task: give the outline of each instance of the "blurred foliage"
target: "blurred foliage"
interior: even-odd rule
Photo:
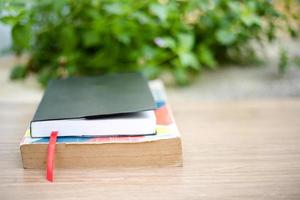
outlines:
[[[276,3],[270,0],[185,0],[178,1],[172,0],[146,1],[124,0],[40,0],[18,1],[14,0],[0,3],[0,20],[4,23],[12,26],[13,51],[17,54],[25,52],[30,55],[29,61],[23,66],[18,65],[12,72],[11,79],[23,78],[30,73],[37,73],[39,81],[44,85],[52,78],[120,72],[141,71],[150,78],[154,78],[164,72],[170,72],[179,84],[185,84],[189,82],[191,75],[196,74],[205,68],[213,69],[221,63],[232,60],[242,60],[248,56],[255,56],[255,51],[250,42],[259,42],[271,41],[277,37],[277,32],[287,32],[292,36],[296,36],[299,31],[293,22],[298,16],[299,1],[294,0],[280,1]],[[281,60],[285,61],[285,54],[281,51]],[[285,70],[284,62],[280,69]]]
[[[300,55],[296,56],[295,56],[293,60],[296,65],[296,66],[300,68]]]
[[[279,72],[280,76],[281,75],[285,74],[286,71],[288,66],[288,54],[286,50],[284,49],[280,49],[279,62],[278,66]]]

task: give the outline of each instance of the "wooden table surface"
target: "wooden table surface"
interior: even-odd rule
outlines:
[[[219,102],[197,102],[191,101],[179,102],[171,101],[175,117],[183,138],[184,167],[180,168],[109,169],[94,169],[78,170],[56,169],[55,174],[55,183],[48,183],[44,177],[44,170],[26,170],[22,169],[19,147],[19,142],[37,105],[25,104],[0,103],[0,196],[0,200],[13,199],[124,199],[253,199],[300,199],[300,99],[293,99],[245,101]]]

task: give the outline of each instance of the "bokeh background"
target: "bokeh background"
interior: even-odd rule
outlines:
[[[48,81],[53,78],[62,78],[70,76],[98,75],[108,73],[135,71],[140,71],[150,79],[160,78],[166,83],[169,96],[174,99],[218,100],[260,98],[277,98],[298,97],[300,93],[300,57],[299,24],[300,2],[296,0],[283,1],[253,0],[240,1],[234,0],[175,1],[161,0],[135,1],[129,0],[117,1],[113,0],[105,1],[90,0],[82,1],[63,0],[59,1],[40,0],[42,1],[29,0],[31,1],[0,1],[0,47],[1,51],[0,66],[0,101],[33,101],[38,102]]]

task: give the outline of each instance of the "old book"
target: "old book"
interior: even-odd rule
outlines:
[[[77,77],[51,81],[48,86],[35,114],[30,124],[31,134],[32,137],[49,137],[52,131],[58,131],[58,136],[88,136],[123,135],[138,135],[155,134],[155,115],[153,110],[155,109],[155,103],[146,79],[139,73],[125,73],[121,74],[116,74],[92,77]]]
[[[59,168],[88,168],[111,167],[130,167],[153,166],[182,166],[182,156],[181,137],[166,99],[166,95],[161,81],[153,81],[149,84],[156,103],[155,116],[156,114],[156,130],[157,134],[153,135],[133,136],[120,136],[98,137],[58,137],[56,147],[55,166]],[[23,167],[33,169],[45,167],[47,150],[47,146],[49,141],[49,137],[35,138],[31,138],[29,128],[20,144],[20,148],[22,157]]]

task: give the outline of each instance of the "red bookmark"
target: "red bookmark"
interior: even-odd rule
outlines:
[[[53,131],[51,134],[49,141],[48,147],[47,160],[46,173],[46,177],[48,181],[53,182],[53,166],[55,154],[55,147],[58,133],[57,131]]]

